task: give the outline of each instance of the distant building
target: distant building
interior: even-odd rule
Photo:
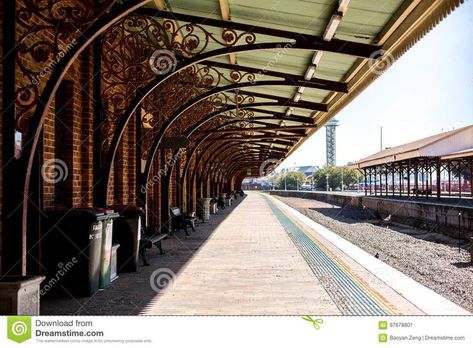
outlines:
[[[267,181],[266,179],[262,178],[251,178],[247,179],[244,179],[242,183],[242,190],[267,190],[272,188],[272,184]]]
[[[373,154],[350,165],[351,168],[361,170],[364,174],[365,190],[367,194],[381,195],[396,194],[408,196],[412,195],[429,197],[434,196],[438,197],[455,195],[460,198],[466,195],[473,197],[472,175],[473,171],[473,124],[462,128],[434,135],[411,142],[383,150]]]
[[[300,167],[295,167],[287,168],[287,171],[290,172],[297,172],[304,173],[306,176],[306,183],[310,184],[312,180],[312,175],[313,177],[314,173],[321,169],[317,166],[298,166]]]
[[[304,173],[307,177],[311,176],[317,171],[320,169],[318,166],[299,166],[297,167],[286,168],[288,172],[297,172]]]

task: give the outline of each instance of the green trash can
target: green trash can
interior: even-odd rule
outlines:
[[[102,221],[98,220],[95,211],[91,209],[79,209],[46,211],[43,225],[41,243],[42,256],[41,261],[46,279],[43,283],[42,295],[60,295],[81,297],[86,296],[92,296],[98,289],[99,285],[100,261],[102,241]]]
[[[99,285],[101,289],[105,289],[110,285],[111,279],[111,271],[112,249],[113,227],[113,220],[119,216],[119,214],[109,210],[97,210],[97,221],[100,221],[102,224],[102,234],[101,255],[100,274],[99,281]]]

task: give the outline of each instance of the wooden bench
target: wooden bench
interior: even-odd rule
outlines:
[[[160,251],[160,254],[166,254],[162,247],[162,240],[167,238],[168,235],[165,233],[160,233],[156,225],[153,227],[148,227],[145,231],[141,238],[139,245],[139,256],[143,263],[143,266],[149,266],[149,264],[146,255],[146,249],[151,249],[154,244]]]
[[[430,188],[422,190],[423,189],[416,189],[414,188],[410,191],[412,191],[412,194],[427,195],[432,195],[432,189]]]
[[[213,199],[215,203],[217,206],[217,212],[220,209],[225,209],[225,199],[220,200],[220,197],[216,197]]]
[[[189,215],[189,214],[182,213],[180,208],[178,207],[173,207],[170,209],[171,213],[172,223],[172,227],[173,231],[181,229],[185,229],[184,230],[187,236],[190,236],[189,232],[188,234],[187,226],[191,227],[194,232],[195,230],[195,223],[197,220],[197,216],[196,218],[194,211],[193,213]]]
[[[210,203],[210,213],[213,214],[217,214],[218,212],[218,203],[212,199],[212,201]]]
[[[225,203],[227,206],[231,206],[234,198],[233,199],[233,195],[229,194],[227,194],[225,198]]]

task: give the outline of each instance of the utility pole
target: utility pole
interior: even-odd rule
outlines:
[[[299,168],[297,168],[296,163],[295,161],[294,164],[294,165],[296,169],[295,171],[296,183],[296,190],[299,191],[298,177],[297,175],[299,171]]]
[[[288,168],[283,169],[285,170],[284,181],[284,190],[287,191],[287,170]]]

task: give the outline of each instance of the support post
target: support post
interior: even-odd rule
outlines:
[[[471,157],[469,162],[470,166],[470,198],[472,198],[473,200],[473,160]]]
[[[105,207],[107,202],[106,191],[102,182],[103,178],[103,171],[104,161],[102,158],[101,136],[99,131],[94,131],[93,133],[93,192],[93,202],[94,206],[100,206]],[[101,87],[101,55],[102,51],[101,44],[101,39],[96,39],[93,44],[93,122],[94,130],[99,129],[102,121],[102,110]]]
[[[392,172],[391,171],[392,177],[392,196],[396,195],[395,194],[395,170],[394,163],[391,168]]]
[[[437,199],[440,200],[441,194],[441,162],[440,157],[437,158],[436,167],[436,179],[437,195]]]
[[[385,166],[385,173],[384,171],[385,177],[385,191],[387,197],[389,193],[388,188],[389,190],[388,179],[388,168],[389,167]]]
[[[374,193],[376,197],[377,195],[377,182],[376,184],[377,180],[377,167],[374,167],[374,176],[375,180],[374,187]]]
[[[402,198],[403,192],[403,169],[402,162],[399,162],[399,193],[401,194],[399,194]]]
[[[418,163],[416,159],[414,162],[414,170],[415,194],[416,198],[418,198],[419,189],[418,182]]]
[[[372,188],[373,190],[372,184],[373,186],[373,175],[372,177],[373,172],[373,168],[371,168],[369,169],[370,173],[370,197],[373,191]]]
[[[26,275],[26,223],[23,219],[23,209],[28,209],[23,204],[23,189],[25,182],[29,180],[26,176],[26,158],[20,158],[20,150],[16,148],[16,136],[21,137],[21,134],[16,132],[15,125],[16,112],[15,103],[16,82],[15,77],[16,27],[16,1],[2,1],[3,21],[2,33],[3,37],[3,53],[2,100],[3,109],[1,117],[2,127],[2,154],[3,158],[2,179],[2,243],[1,274],[20,275]]]
[[[138,108],[135,113],[135,125],[136,159],[136,204],[142,207],[146,217],[143,221],[148,221],[147,216],[148,212],[147,205],[147,182],[146,182],[148,178],[143,175],[141,166],[142,149],[141,126],[142,113],[142,109]]]
[[[170,218],[169,190],[170,180],[169,172],[161,176],[161,227],[164,233],[172,233],[172,228]],[[166,163],[166,158],[165,149],[163,148],[158,151],[160,151],[161,161],[160,159],[161,165],[161,169],[164,170]]]
[[[408,159],[407,164],[407,196],[410,197],[410,190],[411,192],[410,186],[411,168],[411,161],[412,160]]]
[[[429,163],[429,186],[431,190],[432,191],[433,191],[433,187],[432,172],[432,166],[430,160]]]
[[[448,172],[448,196],[451,196],[451,161],[448,161],[448,166],[447,164]]]

